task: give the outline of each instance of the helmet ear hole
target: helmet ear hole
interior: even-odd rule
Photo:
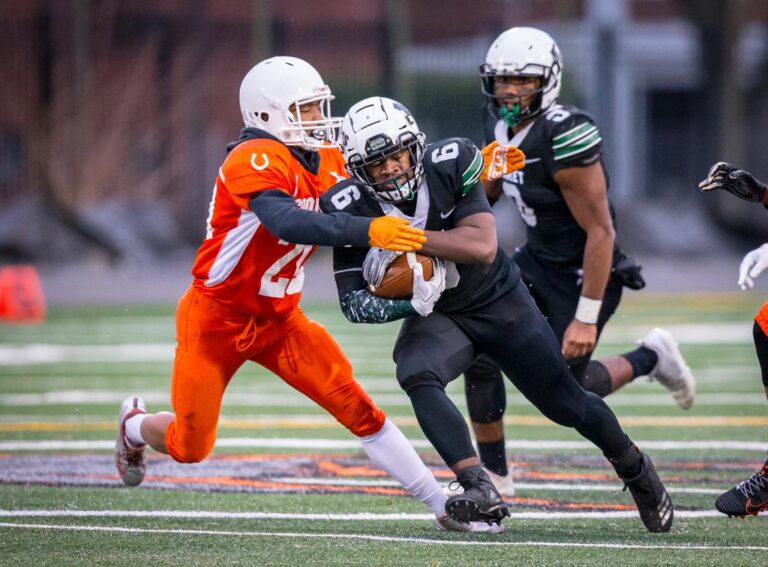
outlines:
[[[269,114],[265,112],[262,112],[258,115],[260,120],[265,123],[269,121]]]

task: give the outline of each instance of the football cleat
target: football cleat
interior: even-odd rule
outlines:
[[[693,404],[695,389],[695,380],[691,371],[680,353],[677,343],[668,331],[658,328],[653,328],[639,344],[652,350],[658,355],[658,362],[649,375],[649,380],[656,380],[670,391],[675,401],[681,409],[688,410]]]
[[[504,532],[505,528],[504,524],[497,524],[493,523],[489,524],[485,522],[473,522],[465,523],[459,522],[453,519],[445,513],[435,519],[438,530],[442,531],[455,532],[484,533],[491,533],[495,534]]]
[[[444,508],[451,518],[461,523],[466,523],[480,521],[488,523],[500,523],[503,518],[509,515],[508,507],[485,471],[479,466],[474,466],[460,472],[456,480],[464,489],[462,493],[449,497]]]
[[[125,421],[138,414],[146,414],[145,402],[139,397],[133,396],[122,401],[118,418],[118,427],[114,453],[116,467],[123,482],[129,486],[138,486],[144,479],[146,468],[145,457],[144,453],[146,446],[134,447],[128,443],[125,437]]]
[[[624,490],[629,489],[637,507],[642,521],[649,532],[668,532],[672,524],[674,511],[671,499],[659,477],[651,460],[648,456],[635,447],[631,447],[629,451],[639,451],[641,456],[640,472],[632,477],[626,477],[619,472],[619,476],[624,483]]]
[[[503,497],[513,497],[516,492],[513,477],[513,469],[510,468],[507,475],[503,476],[497,474],[483,467],[483,469],[497,489],[499,493]],[[443,488],[443,492],[449,497],[455,495],[463,493],[463,488],[458,482],[454,481],[447,486]]]
[[[721,495],[715,503],[716,509],[720,512],[729,516],[743,517],[747,515],[757,516],[762,511],[768,511],[768,459],[762,468],[747,479]]]

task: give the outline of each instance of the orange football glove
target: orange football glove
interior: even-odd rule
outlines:
[[[523,168],[525,164],[525,154],[515,146],[509,145],[500,145],[496,140],[486,146],[481,150],[484,160],[484,167],[481,177],[481,181],[491,181],[499,179],[512,172]]]
[[[389,216],[381,216],[373,219],[370,224],[368,233],[370,246],[396,251],[412,251],[419,250],[426,241],[426,237],[424,231],[415,227],[411,227],[406,219]]]

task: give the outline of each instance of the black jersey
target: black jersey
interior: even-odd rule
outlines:
[[[425,180],[415,195],[415,210],[412,202],[409,207],[398,207],[377,201],[365,188],[357,185],[353,179],[347,179],[335,185],[320,198],[320,209],[326,213],[342,211],[356,216],[377,217],[387,214],[411,219],[413,226],[432,231],[453,229],[459,221],[473,214],[491,211],[485,194],[478,180],[483,167],[483,159],[478,149],[468,139],[450,138],[427,145],[424,158]],[[519,279],[519,270],[499,248],[493,264],[455,264],[448,262],[446,290],[435,305],[435,310],[446,313],[462,311],[484,305],[509,291]],[[334,249],[334,271],[339,289],[363,289],[366,285],[363,279],[361,267],[369,248],[347,248]],[[414,209],[411,215],[404,213],[403,209]]]
[[[513,137],[505,123],[493,117],[486,107],[483,112],[486,142],[495,140],[502,144],[511,144],[520,148],[526,155],[525,168],[504,177],[502,183],[503,192],[516,202],[527,231],[527,246],[532,253],[543,260],[567,267],[581,267],[587,234],[575,220],[554,178],[557,171],[570,167],[586,166],[596,162],[603,163],[602,140],[600,133],[590,116],[574,106],[554,105]],[[614,209],[609,197],[609,205],[611,217],[615,225]],[[617,246],[613,257],[619,255]]]

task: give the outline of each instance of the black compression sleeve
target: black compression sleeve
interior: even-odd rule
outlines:
[[[341,246],[368,247],[368,230],[371,218],[353,216],[343,212],[337,212],[326,214],[301,209],[296,204],[295,200],[285,192],[276,189],[258,193],[249,199],[249,206],[269,232],[286,242],[336,247]]]

